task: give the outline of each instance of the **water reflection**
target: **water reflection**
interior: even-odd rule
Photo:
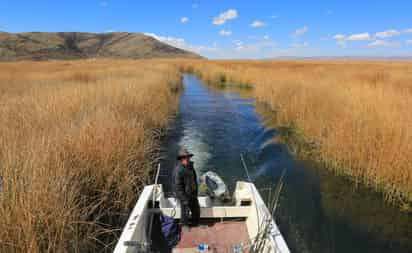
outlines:
[[[278,141],[289,130],[277,128],[276,115],[264,105],[250,98],[250,90],[236,90],[232,88],[220,90],[204,86],[196,77],[188,75],[184,77],[185,89],[181,99],[180,113],[166,143],[162,165],[161,180],[166,186],[166,190],[170,189],[168,183],[178,148],[183,145],[195,154],[194,160],[196,169],[200,173],[212,168],[219,173],[232,189],[237,180],[246,178],[239,156],[240,152],[244,154],[253,180],[265,198],[269,197],[269,191],[263,190],[274,186],[285,167],[287,171],[284,189],[276,219],[289,245],[293,252],[412,252],[412,214],[401,213],[395,208],[384,204],[381,196],[364,187],[354,185],[350,180],[334,175],[313,162],[294,159],[287,146]]]

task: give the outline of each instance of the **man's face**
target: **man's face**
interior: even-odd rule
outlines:
[[[183,157],[181,160],[182,165],[187,166],[190,162],[190,157]]]

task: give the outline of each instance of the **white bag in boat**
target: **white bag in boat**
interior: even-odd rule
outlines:
[[[223,181],[215,172],[209,171],[202,175],[200,180],[202,185],[203,183],[205,186],[206,184],[208,193],[211,197],[216,198],[223,200],[228,200],[229,198],[229,193],[228,189],[226,185]]]

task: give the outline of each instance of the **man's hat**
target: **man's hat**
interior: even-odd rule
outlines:
[[[184,148],[180,150],[177,157],[177,160],[179,160],[185,157],[192,157],[193,155],[192,153],[188,152],[189,151],[185,148]]]

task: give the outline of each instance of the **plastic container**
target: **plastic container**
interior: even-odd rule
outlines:
[[[209,250],[209,246],[206,244],[199,244],[198,247],[198,252],[205,252]]]

